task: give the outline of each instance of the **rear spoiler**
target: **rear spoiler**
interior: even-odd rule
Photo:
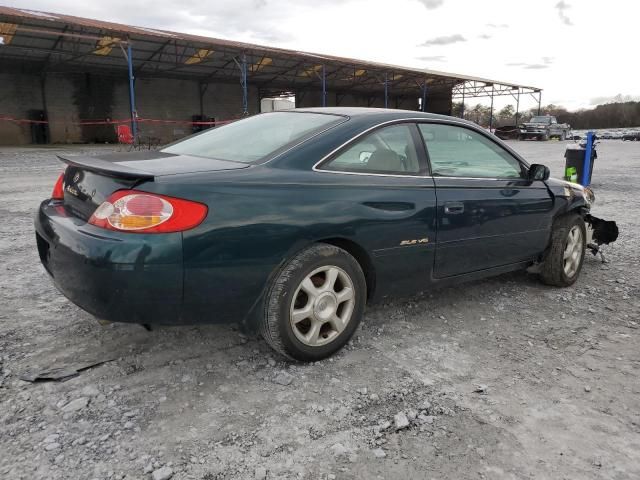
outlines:
[[[65,164],[83,169],[89,171],[112,177],[129,179],[144,180],[152,180],[156,177],[154,174],[140,170],[118,163],[93,157],[76,155],[70,156],[62,156],[58,155],[57,158]]]

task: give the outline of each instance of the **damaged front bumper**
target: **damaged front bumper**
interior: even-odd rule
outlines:
[[[598,218],[590,214],[586,214],[584,218],[586,229],[586,238],[587,248],[589,248],[594,255],[600,254],[601,259],[605,261],[601,248],[602,245],[607,245],[613,242],[618,238],[619,230],[615,221],[611,221]]]
[[[590,211],[595,202],[595,194],[589,186],[584,186],[575,183],[564,181],[564,196],[568,198],[582,197],[584,201],[584,218],[586,230],[586,240],[587,248],[595,255],[599,254],[604,262],[605,260],[601,248],[602,245],[607,245],[613,242],[618,238],[619,230],[615,221],[605,220],[591,215]]]

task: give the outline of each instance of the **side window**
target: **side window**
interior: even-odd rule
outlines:
[[[370,133],[350,146],[344,151],[328,162],[322,165],[319,169],[334,171],[408,175],[420,173],[420,165],[411,132],[411,125],[401,124],[378,129]]]
[[[439,124],[419,124],[419,129],[425,141],[431,165],[432,175],[437,176],[487,178],[521,178],[523,174],[523,169],[520,163],[507,151],[482,135],[472,130],[456,126]]]

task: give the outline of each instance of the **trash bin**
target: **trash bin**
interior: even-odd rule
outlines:
[[[586,151],[586,147],[582,145],[568,145],[565,154],[565,172],[564,179],[570,181],[580,183],[583,177],[584,163]],[[597,157],[596,149],[592,147],[591,151],[590,168],[587,185],[591,183],[594,161]]]

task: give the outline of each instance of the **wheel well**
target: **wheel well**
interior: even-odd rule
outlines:
[[[320,240],[321,243],[331,244],[344,250],[354,257],[359,264],[364,274],[367,286],[367,298],[370,299],[374,295],[376,280],[375,269],[370,257],[364,248],[355,242],[342,238],[329,238]]]
[[[560,217],[565,217],[569,215],[575,214],[581,216],[584,220],[585,214],[589,213],[589,209],[583,205],[571,205],[566,211],[554,218],[554,224]]]

